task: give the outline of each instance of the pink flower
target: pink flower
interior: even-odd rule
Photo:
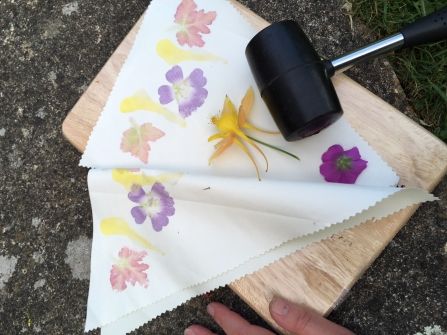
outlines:
[[[352,149],[345,151],[341,145],[332,145],[322,156],[322,163],[320,166],[320,172],[324,177],[327,182],[354,184],[358,177],[367,166],[368,162],[362,159],[361,158],[358,148],[354,146]]]
[[[144,257],[148,255],[146,251],[138,252],[132,250],[124,246],[119,252],[118,256],[119,258],[117,262],[112,267],[110,274],[110,282],[113,289],[118,291],[122,291],[126,289],[129,282],[133,287],[137,283],[146,288],[148,285],[148,280],[147,275],[145,272],[150,266],[142,262]]]
[[[122,138],[121,145],[120,147],[123,152],[128,153],[137,158],[144,163],[148,164],[150,150],[151,150],[150,142],[154,142],[156,141],[165,135],[165,133],[159,129],[155,127],[150,123],[145,123],[141,125],[136,124],[132,119],[131,121],[132,127],[124,132]]]
[[[207,12],[203,10],[197,10],[197,4],[192,0],[182,0],[177,9],[175,16],[175,22],[180,26],[176,36],[179,43],[182,46],[186,44],[190,47],[196,46],[199,47],[203,47],[205,43],[202,38],[201,34],[209,34],[210,30],[208,26],[212,24],[217,15],[215,11]]]

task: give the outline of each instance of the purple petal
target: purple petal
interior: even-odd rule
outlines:
[[[168,216],[171,216],[175,214],[174,201],[173,199],[166,190],[164,186],[160,183],[155,183],[152,188],[151,191],[153,195],[159,198],[160,206],[160,211],[155,215],[151,217],[151,220],[154,230],[158,232],[162,230],[163,227],[168,225],[169,221]]]
[[[142,224],[146,219],[147,215],[143,208],[139,206],[138,206],[131,208],[131,214],[137,224]]]
[[[163,227],[168,225],[169,221],[169,220],[167,217],[160,214],[157,214],[151,218],[152,225],[154,230],[158,232],[160,232],[163,228]]]
[[[344,155],[350,157],[353,161],[360,160],[361,158],[359,151],[357,147],[353,147],[353,148],[344,152]]]
[[[356,161],[352,161],[351,169],[347,170],[342,173],[342,177],[339,182],[344,183],[350,184],[354,184],[356,181],[359,175],[366,169],[367,165],[367,161],[365,161],[361,159],[360,159]]]
[[[134,184],[133,186],[132,184],[131,190],[128,195],[129,200],[133,201],[131,202],[139,203],[143,200],[146,194],[142,187],[139,185]]]
[[[327,182],[339,182],[342,177],[343,173],[339,170],[337,169],[336,162],[331,161],[327,161],[320,165],[320,172],[324,177]]]
[[[190,116],[192,112],[196,111],[197,109],[203,105],[208,95],[208,91],[204,88],[195,88],[192,94],[191,99],[184,101],[180,104],[179,105],[179,111],[183,118]]]
[[[162,85],[164,86],[159,87],[158,92],[159,96],[159,100],[161,104],[167,104],[174,100],[174,93],[172,87],[166,85]]]
[[[155,183],[152,188],[152,192],[159,197],[160,203],[160,211],[159,213],[165,216],[170,216],[174,215],[175,211],[174,205],[174,201],[173,199],[166,190],[164,186],[160,183]]]
[[[173,84],[174,84],[182,80],[183,80],[183,72],[180,66],[176,65],[166,73],[166,77],[167,81]]]
[[[206,86],[207,80],[204,76],[204,74],[202,70],[200,69],[194,69],[191,73],[188,79],[192,87],[196,87],[197,88]]]
[[[344,150],[342,146],[340,145],[332,145],[322,156],[322,161],[324,162],[333,161],[337,160],[340,155],[344,153]]]

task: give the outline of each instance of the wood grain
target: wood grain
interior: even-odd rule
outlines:
[[[346,293],[408,220],[417,207],[413,206],[378,222],[367,222],[288,256],[263,269],[230,284],[231,288],[256,311],[274,326],[268,311],[268,304],[274,294],[283,296],[295,302],[307,304],[322,314],[327,314],[341,301]],[[333,80],[346,116],[353,126],[390,165],[401,176],[401,183],[408,186],[417,186],[432,191],[447,171],[447,147],[439,140],[372,93],[344,75],[339,75]],[[84,151],[89,136],[103,108],[121,68],[133,43],[141,21],[140,19],[117,49],[65,119],[63,126],[63,134],[79,151]],[[254,26],[260,29],[269,24],[237,2],[231,1]]]

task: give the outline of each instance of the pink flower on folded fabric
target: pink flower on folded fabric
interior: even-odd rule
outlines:
[[[189,76],[184,79],[183,71],[180,66],[176,65],[166,73],[166,80],[173,85],[164,85],[158,88],[159,100],[162,105],[169,103],[175,99],[177,101],[179,108],[179,113],[185,118],[189,116],[200,107],[203,105],[208,95],[208,91],[204,88],[207,82],[207,81],[202,70],[198,68],[193,70]]]
[[[121,143],[121,151],[131,153],[131,155],[137,158],[144,163],[148,164],[149,153],[151,148],[149,142],[158,140],[166,134],[159,129],[155,127],[150,123],[145,123],[140,126],[131,120],[132,127],[124,132]]]
[[[179,29],[176,35],[178,41],[181,46],[186,44],[190,47],[196,46],[203,47],[205,43],[202,38],[201,34],[209,34],[210,30],[208,26],[211,25],[217,16],[217,13],[213,11],[207,12],[203,10],[197,10],[197,4],[192,0],[182,0],[177,9],[175,16],[175,23],[179,24]]]
[[[354,184],[358,177],[367,166],[368,162],[362,159],[357,146],[345,151],[341,145],[332,145],[322,156],[322,163],[320,166],[320,172],[324,177],[327,182],[343,183],[348,184]]]
[[[173,216],[175,214],[174,201],[161,183],[157,182],[153,184],[150,192],[145,192],[143,188],[139,185],[133,185],[129,194],[128,197],[131,201],[138,204],[138,206],[132,207],[131,214],[137,224],[142,224],[149,216],[154,230],[160,232],[169,222],[169,216]]]
[[[117,262],[112,267],[110,274],[110,282],[113,289],[121,292],[127,288],[127,284],[131,284],[133,287],[137,283],[145,288],[148,287],[148,279],[145,271],[149,269],[149,265],[143,263],[143,258],[148,255],[146,251],[138,252],[132,250],[124,246],[119,252]]]

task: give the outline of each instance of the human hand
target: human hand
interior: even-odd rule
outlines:
[[[271,302],[269,307],[271,316],[279,326],[294,335],[353,335],[352,332],[324,318],[315,312],[305,307],[296,305],[279,298],[275,298]],[[223,305],[218,303],[210,303],[207,308],[208,312],[227,335],[274,335],[274,333],[259,326],[252,325],[239,315],[233,312]],[[185,335],[216,335],[202,326],[194,325],[185,330]]]

